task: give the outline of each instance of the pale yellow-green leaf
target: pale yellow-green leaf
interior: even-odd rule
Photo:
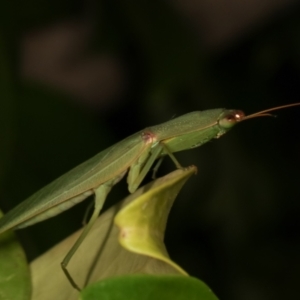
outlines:
[[[115,223],[120,229],[119,240],[122,246],[132,252],[149,256],[163,261],[175,268],[184,275],[188,275],[184,270],[170,259],[164,244],[164,234],[169,213],[175,199],[180,190],[188,178],[195,173],[195,166],[190,168],[173,173],[161,180],[159,184],[145,192],[140,196],[121,210],[115,218]]]
[[[148,256],[135,254],[123,248],[118,241],[119,231],[113,221],[118,211],[153,188],[154,189],[161,185],[165,185],[169,180],[174,181],[174,178],[182,178],[183,174],[188,177],[193,173],[192,169],[186,169],[184,170],[177,170],[142,187],[123,201],[114,206],[101,215],[69,263],[68,270],[78,285],[82,287],[89,283],[96,282],[105,278],[122,275],[133,274],[175,274],[180,275],[181,273],[172,266],[160,260]],[[59,300],[69,300],[78,299],[78,292],[70,285],[61,269],[60,264],[64,257],[75,242],[82,230],[80,230],[69,237],[32,262],[31,266],[33,285],[33,300],[50,300],[54,299]]]
[[[0,300],[27,300],[31,299],[31,285],[29,268],[26,259],[24,252],[22,248],[16,239],[14,234],[11,230],[0,235]],[[2,214],[0,211],[0,217]]]

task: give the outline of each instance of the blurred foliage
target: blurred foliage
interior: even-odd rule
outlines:
[[[218,300],[212,292],[204,283],[192,277],[183,277],[174,275],[164,276],[138,275],[132,275],[130,276],[116,277],[92,284],[81,292],[81,299],[84,300],[97,299],[102,296],[106,300],[138,299],[143,300],[151,300],[155,294],[155,299],[160,300],[170,299],[179,300],[183,300],[187,299],[194,300]]]
[[[17,240],[14,233],[11,230],[0,235],[0,262],[1,266],[0,271],[0,300],[31,300],[31,279],[29,267],[26,261],[26,257],[23,248]],[[2,213],[0,210],[0,217],[2,217]]]
[[[185,18],[166,1],[100,1],[96,2],[42,1],[32,0],[28,2],[17,1],[0,3],[0,58],[0,207],[6,211],[52,180],[89,157],[141,128],[162,122],[189,111],[221,107],[242,109],[250,113],[270,107],[300,101],[300,8],[296,6],[261,26],[256,26],[252,31],[223,50],[211,52],[201,44],[200,39]],[[188,184],[189,188],[177,200],[171,214],[167,229],[166,244],[172,259],[191,274],[207,283],[220,299],[287,299],[296,297],[300,265],[299,253],[300,247],[299,230],[300,194],[299,187],[300,143],[298,137],[300,108],[278,111],[278,119],[264,118],[245,122],[221,139],[197,149],[177,154],[177,158],[185,166],[195,164],[200,172]],[[89,19],[93,25],[93,32],[88,45],[90,53],[110,53],[126,66],[127,89],[119,96],[118,103],[109,110],[96,109],[74,101],[73,97],[48,84],[22,78],[20,70],[21,48],[21,36],[33,28],[42,28],[71,17]],[[56,218],[18,232],[26,248],[28,257],[32,259],[79,227],[86,202]],[[107,200],[111,203],[127,194],[124,181],[114,188]],[[159,174],[164,174],[175,168],[166,158]]]

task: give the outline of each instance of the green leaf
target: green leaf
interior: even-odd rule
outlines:
[[[10,230],[0,235],[0,300],[24,300],[31,299],[31,285],[29,268],[26,259],[23,249],[17,241],[14,234]],[[2,213],[0,212],[0,213],[2,217]]]
[[[177,300],[217,300],[217,298],[205,284],[199,280],[191,277],[185,277],[172,275],[164,276],[138,275],[134,275],[128,276],[107,279],[91,285],[82,291],[80,300],[91,300],[95,299],[108,300],[153,300],[151,299],[160,300],[164,300],[168,299]]]

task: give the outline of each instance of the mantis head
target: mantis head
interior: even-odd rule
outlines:
[[[225,129],[229,129],[235,125],[236,123],[258,117],[273,116],[270,112],[290,107],[296,106],[300,106],[300,103],[292,103],[294,104],[290,104],[276,107],[257,112],[249,115],[245,115],[243,111],[239,110],[232,110],[228,111],[222,116],[221,117],[218,122],[219,122],[220,127]]]

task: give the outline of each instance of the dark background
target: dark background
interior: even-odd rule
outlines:
[[[93,155],[129,135],[149,125],[154,125],[190,111],[222,107],[240,109],[250,113],[276,106],[300,101],[300,6],[294,1],[248,1],[247,5],[237,1],[217,2],[205,1],[58,1],[16,1],[0,3],[0,206],[5,212],[52,180]],[[299,216],[300,210],[300,157],[299,126],[300,106],[276,112],[278,118],[261,118],[241,123],[225,136],[194,150],[178,153],[177,158],[184,167],[194,163],[199,169],[198,175],[191,178],[180,194],[171,213],[166,234],[166,244],[172,258],[192,275],[204,280],[221,299],[295,299],[298,293],[300,262]],[[30,261],[81,226],[86,201],[58,217],[18,232]],[[124,181],[113,188],[105,205],[109,206],[127,195],[126,185]],[[174,167],[166,158],[158,176],[173,171]]]

